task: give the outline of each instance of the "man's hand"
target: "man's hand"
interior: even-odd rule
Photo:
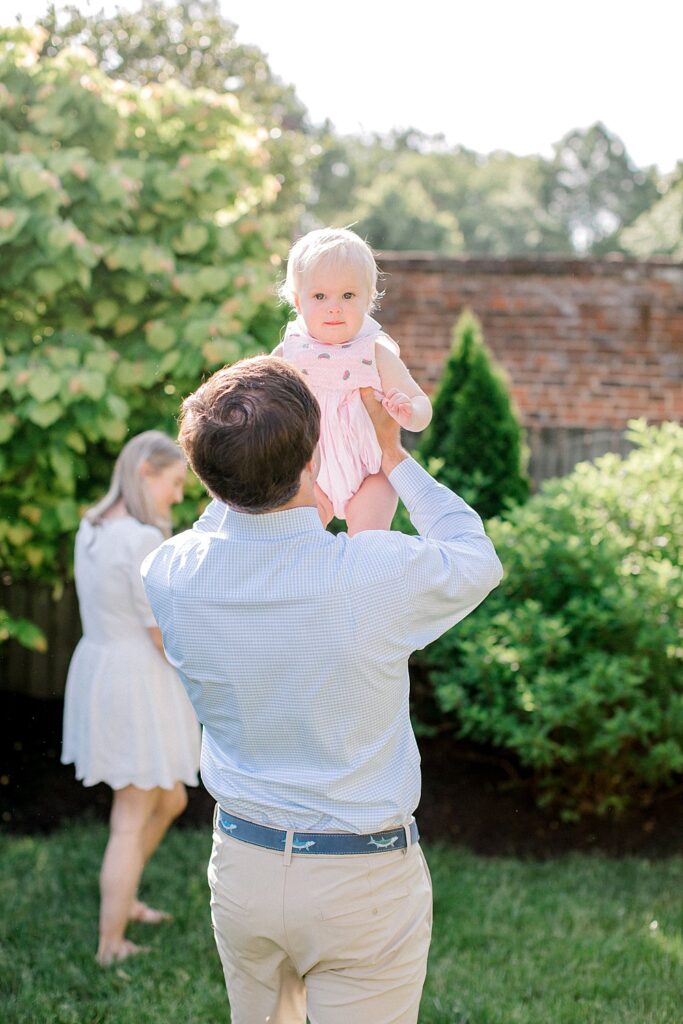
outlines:
[[[361,396],[374,427],[382,454],[382,469],[387,475],[402,461],[408,457],[408,453],[402,448],[400,437],[400,427],[396,420],[386,411],[381,402],[376,399],[374,388],[361,388]]]

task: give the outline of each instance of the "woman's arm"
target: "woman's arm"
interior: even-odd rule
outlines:
[[[429,398],[414,380],[400,357],[380,342],[376,344],[376,362],[384,396],[382,404],[392,417],[404,428],[411,431],[418,432],[426,428],[431,420],[432,408]]]
[[[163,543],[163,534],[155,527],[137,522],[130,525],[128,533],[127,570],[130,587],[131,608],[162,657],[166,660],[161,634],[145,593],[141,572],[141,568],[147,557]]]

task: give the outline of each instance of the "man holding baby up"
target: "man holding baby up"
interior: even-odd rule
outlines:
[[[409,716],[408,658],[471,612],[501,580],[502,567],[476,513],[423,469],[401,448],[399,426],[367,390],[363,395],[382,453],[381,469],[405,505],[420,536],[377,530],[334,536],[322,526],[315,496],[320,420],[319,406],[298,370],[276,357],[255,357],[217,372],[183,403],[179,440],[192,466],[214,499],[194,528],[165,542],[142,566],[147,593],[163,635],[167,657],[180,674],[203,727],[202,778],[217,805],[209,878],[215,935],[224,970],[234,1024],[305,1024],[306,1014],[314,1024],[416,1024],[431,933],[431,885],[413,814],[420,798],[420,760]]]

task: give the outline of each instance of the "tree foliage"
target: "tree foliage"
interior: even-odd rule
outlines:
[[[356,199],[354,230],[362,236],[371,239],[374,247],[384,250],[424,250],[453,254],[461,250],[463,240],[454,217],[447,211],[439,211],[422,183],[415,177],[406,182],[395,172],[383,176],[366,189],[359,190]]]
[[[86,15],[75,5],[51,6],[39,22],[47,32],[42,49],[42,56],[54,56],[66,47],[85,46],[95,55],[98,68],[110,76],[139,86],[175,80],[188,89],[207,88],[219,93],[229,92],[239,100],[241,108],[273,124],[284,124],[289,128],[301,128],[305,121],[306,109],[297,97],[293,86],[281,82],[272,72],[265,56],[259,47],[237,40],[238,26],[222,15],[218,0],[146,0],[132,10],[120,8],[108,16],[104,10]]]
[[[306,225],[356,223],[376,247],[505,256],[551,253],[563,256],[600,255],[610,251],[626,251],[620,234],[658,200],[660,183],[653,168],[638,168],[629,156],[622,141],[599,122],[589,128],[571,131],[557,144],[551,161],[539,156],[518,157],[500,150],[483,156],[460,146],[449,146],[441,136],[428,136],[414,130],[362,137],[337,137],[326,127],[320,133],[321,156],[312,165]]]
[[[636,220],[622,231],[620,240],[623,250],[630,255],[644,259],[656,256],[661,256],[683,261],[683,163],[679,163],[678,167],[671,180],[664,184],[661,196],[653,206],[641,213]]]
[[[43,35],[20,28],[0,33],[0,255],[3,270],[0,282],[0,479],[0,562],[9,574],[55,581],[62,577],[69,563],[72,537],[82,507],[102,491],[124,437],[154,426],[172,431],[180,396],[195,388],[203,374],[244,354],[273,347],[281,320],[273,301],[274,253],[260,213],[277,192],[259,133],[242,114],[236,99],[203,89],[189,90],[174,81],[143,88],[104,77],[87,53],[64,50],[55,57],[39,57]]]
[[[269,152],[271,173],[278,178],[281,190],[274,208],[284,235],[291,233],[301,210],[305,162],[312,144],[305,109],[292,85],[284,83],[273,73],[260,47],[238,40],[238,26],[222,14],[218,0],[141,0],[140,6],[130,10],[120,8],[108,15],[103,11],[85,15],[76,6],[50,7],[40,22],[46,33],[41,55],[53,57],[67,47],[84,46],[94,54],[98,68],[112,78],[139,86],[176,82],[191,90],[205,88],[236,98],[243,112],[249,114],[264,133],[260,143]]]
[[[629,225],[658,198],[654,168],[638,169],[628,155],[622,141],[599,122],[587,129],[570,131],[555,147],[555,156],[550,166],[547,180],[546,199],[549,212],[562,226],[577,252],[599,255],[619,248],[618,236],[621,229]]]
[[[441,481],[461,495],[485,518],[496,515],[509,505],[525,501],[529,492],[529,483],[523,467],[524,455],[521,426],[513,410],[506,385],[499,371],[495,369],[483,341],[479,320],[465,311],[454,328],[452,351],[446,363],[433,404],[433,420],[419,446],[419,453],[424,461],[439,460],[438,476]]]
[[[559,225],[548,215],[544,207],[544,164],[540,157],[521,158],[500,152],[484,157],[462,147],[448,147],[444,140],[414,131],[364,137],[337,137],[328,131],[320,134],[321,155],[311,166],[311,186],[307,204],[307,225],[355,223],[376,248],[421,249],[447,254],[470,253],[505,256],[512,253],[553,251],[571,253],[571,246]]]

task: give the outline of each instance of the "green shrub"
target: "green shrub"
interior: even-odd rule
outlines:
[[[268,172],[261,130],[241,112],[234,98],[202,89],[191,91],[173,82],[141,88],[108,78],[97,69],[86,52],[64,51],[54,58],[38,58],[42,42],[40,31],[0,29],[0,257],[3,267],[0,292],[0,565],[11,576],[57,583],[68,571],[73,536],[81,508],[102,492],[111,472],[112,462],[126,436],[154,426],[173,432],[180,397],[196,387],[204,374],[243,355],[272,348],[282,319],[273,296],[274,265],[278,260],[263,211],[278,189]],[[35,644],[32,632],[21,626],[13,635]]]
[[[422,656],[430,672],[436,700],[445,716],[456,725],[457,735],[512,751],[536,776],[540,801],[560,806],[567,815],[620,810],[633,800],[646,799],[683,772],[683,638],[681,634],[683,591],[680,544],[683,533],[683,427],[670,423],[654,428],[638,422],[631,424],[630,439],[638,446],[625,460],[613,454],[578,466],[568,478],[547,482],[537,496],[487,525],[507,573],[502,584],[473,615],[430,647]]]
[[[521,427],[513,410],[505,381],[494,365],[483,341],[479,320],[465,311],[454,328],[452,350],[446,363],[433,406],[433,418],[430,427],[417,448],[424,461],[439,459],[443,463],[437,473],[439,480],[457,492],[485,518],[496,515],[509,505],[523,502],[528,497],[529,485],[523,468],[524,456]]]

